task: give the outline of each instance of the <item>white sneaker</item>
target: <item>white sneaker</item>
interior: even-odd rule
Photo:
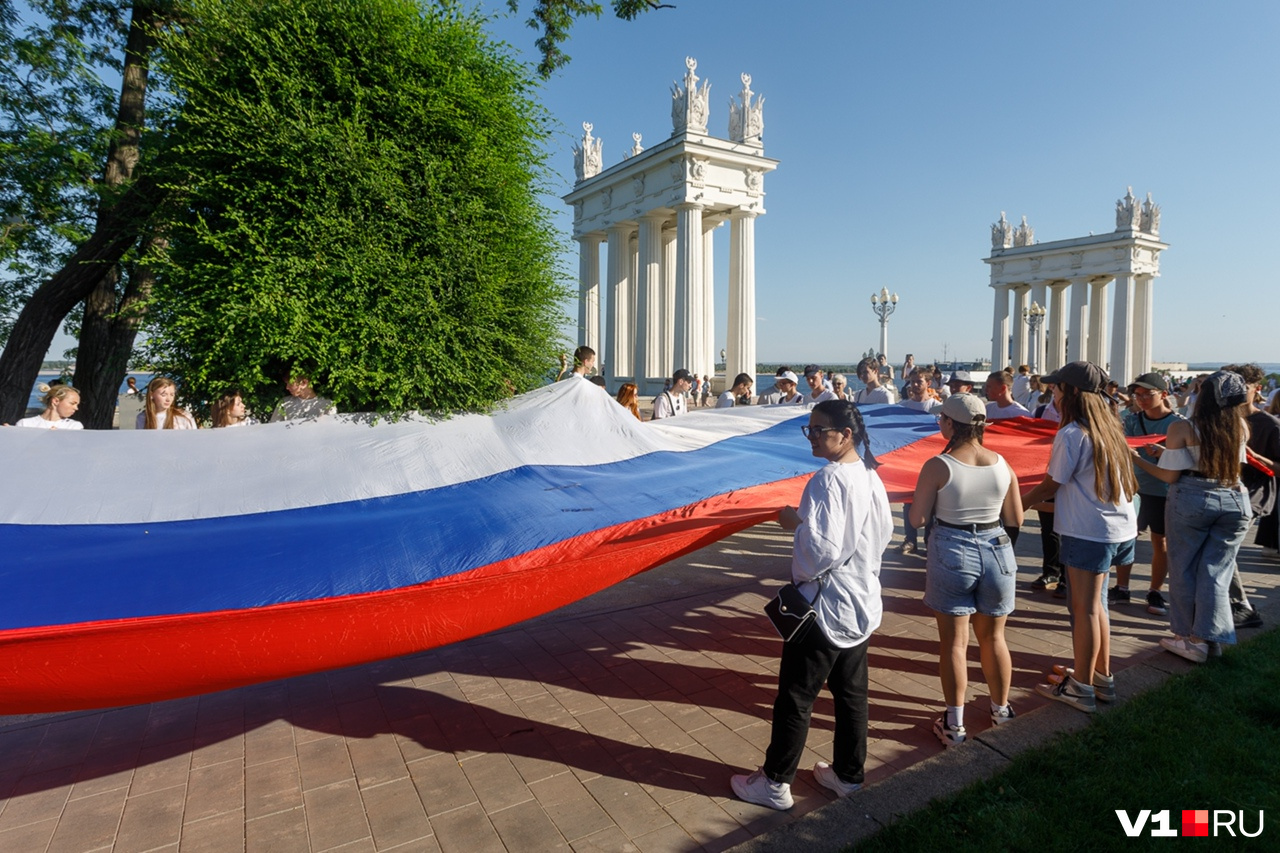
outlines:
[[[834,792],[839,797],[845,797],[855,792],[861,788],[861,783],[851,783],[843,781],[826,762],[820,761],[815,764],[813,771],[816,780],[823,786]]]
[[[944,710],[943,715],[934,721],[932,731],[945,748],[949,748],[964,743],[967,738],[967,732],[964,726],[952,726],[946,723],[946,714]]]
[[[747,802],[779,810],[789,810],[794,803],[789,784],[774,782],[765,776],[762,768],[749,775],[735,775],[731,777],[731,787],[738,798]]]
[[[1180,637],[1162,638],[1159,643],[1164,649],[1179,656],[1196,663],[1205,663],[1208,657],[1208,647],[1206,643],[1196,643],[1186,638]]]

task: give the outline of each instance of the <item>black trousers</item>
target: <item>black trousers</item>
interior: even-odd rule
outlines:
[[[773,781],[789,784],[795,777],[807,737],[813,703],[825,681],[835,700],[835,727],[832,768],[843,781],[857,784],[863,781],[867,748],[868,688],[867,641],[847,650],[834,647],[815,623],[801,641],[785,643],[779,673],[779,692],[774,705],[771,740],[764,762],[765,775]]]
[[[1060,560],[1060,540],[1054,529],[1054,512],[1038,511],[1041,531],[1042,565],[1043,571],[1054,571],[1066,576]]]

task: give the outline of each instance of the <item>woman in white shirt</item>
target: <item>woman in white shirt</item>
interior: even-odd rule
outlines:
[[[155,377],[147,386],[144,410],[137,415],[136,429],[197,429],[196,421],[184,410],[175,404],[176,394],[176,382],[166,377]]]
[[[1105,603],[1106,581],[1113,566],[1132,564],[1138,525],[1133,500],[1138,486],[1124,432],[1104,395],[1108,376],[1097,364],[1074,361],[1042,379],[1054,387],[1054,401],[1061,414],[1060,427],[1054,439],[1047,476],[1023,500],[1029,507],[1056,496],[1054,528],[1060,539],[1060,561],[1067,571],[1072,623],[1073,667],[1058,667],[1036,692],[1090,714],[1096,710],[1096,700],[1114,701],[1116,693],[1110,666],[1109,619]]]
[[[80,422],[71,419],[78,409],[80,402],[80,394],[76,389],[68,385],[51,386],[42,384],[37,389],[44,393],[42,400],[46,410],[38,415],[19,420],[15,426],[28,428],[74,430],[84,429]]]
[[[1241,464],[1245,461],[1248,430],[1244,417],[1249,413],[1249,388],[1241,376],[1221,370],[1207,377],[1200,385],[1199,396],[1190,420],[1170,425],[1164,445],[1147,445],[1160,458],[1155,465],[1134,451],[1134,464],[1170,485],[1166,506],[1166,542],[1168,554],[1171,629],[1176,636],[1159,640],[1164,649],[1194,662],[1204,662],[1210,654],[1210,643],[1218,653],[1218,644],[1236,642],[1235,627],[1228,592],[1238,551],[1251,522],[1252,508],[1240,480]]]
[[[770,740],[763,766],[753,774],[731,777],[734,794],[746,801],[782,811],[794,805],[790,789],[804,750],[813,702],[826,682],[834,697],[835,727],[832,764],[817,762],[813,772],[817,782],[843,797],[861,787],[866,756],[868,681],[867,647],[870,635],[880,625],[882,610],[879,578],[882,554],[894,529],[886,491],[875,470],[865,426],[855,404],[833,399],[817,404],[810,413],[809,424],[802,428],[811,445],[813,456],[827,461],[806,486],[798,509],[783,507],[778,520],[784,529],[795,532],[791,578],[816,611],[816,618],[804,633],[784,643]]]
[[[942,454],[927,461],[920,472],[910,512],[913,526],[924,526],[932,514],[934,521],[928,544],[925,605],[934,611],[940,642],[939,668],[946,710],[933,724],[933,731],[946,748],[964,742],[967,735],[964,721],[970,620],[978,640],[982,670],[989,686],[991,722],[997,726],[1015,717],[1009,699],[1013,666],[1004,633],[1006,620],[1014,608],[1017,565],[1011,541],[1003,526],[1018,528],[1024,518],[1017,477],[1002,456],[982,446],[986,418],[984,403],[972,393],[951,395],[942,405],[938,419],[941,432],[948,443]]]

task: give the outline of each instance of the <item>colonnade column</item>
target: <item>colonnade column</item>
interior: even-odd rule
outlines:
[[[603,237],[598,234],[587,234],[577,238],[580,247],[578,344],[589,346],[599,354],[600,348],[600,274],[599,251]]]
[[[608,306],[605,335],[609,353],[605,357],[606,376],[610,383],[610,390],[616,392],[617,378],[630,376],[632,372],[631,350],[632,344],[630,333],[632,324],[630,284],[631,262],[630,243],[631,227],[627,223],[609,227],[607,234],[608,255],[607,260],[607,285]]]
[[[1089,285],[1085,278],[1071,280],[1070,316],[1068,323],[1067,363],[1086,360],[1088,351],[1087,346],[1090,338],[1089,323]]]
[[[676,242],[674,227],[669,227],[663,230],[662,239],[663,251],[662,274],[661,357],[660,365],[662,378],[670,378],[675,369],[673,358],[675,299]]]
[[[716,318],[714,298],[714,230],[720,226],[721,221],[704,221],[702,255],[703,264],[702,285],[702,336],[703,346],[698,360],[700,375],[714,376],[716,363],[715,338],[715,322]]]
[[[695,363],[701,350],[701,279],[703,270],[702,257],[702,206],[688,203],[677,206],[676,235],[675,308],[673,345],[673,362],[675,369],[688,368]]]
[[[1106,354],[1108,324],[1107,309],[1107,293],[1109,278],[1098,278],[1090,282],[1089,314],[1090,314],[1088,344],[1085,359],[1105,369],[1107,359]]]
[[[1029,330],[1031,337],[1029,344],[1029,352],[1030,360],[1019,364],[1025,363],[1034,365],[1037,371],[1042,371],[1045,363],[1045,342],[1046,328],[1043,319],[1034,330]],[[1031,288],[1031,295],[1033,304],[1037,304],[1047,311],[1046,282],[1041,281],[1033,284]]]
[[[1040,373],[1047,373],[1062,367],[1067,335],[1067,319],[1066,294],[1067,282],[1060,281],[1049,284],[1048,330],[1043,357],[1040,363]]]
[[[660,361],[661,308],[662,288],[661,276],[662,246],[662,227],[665,217],[661,214],[649,214],[640,218],[638,232],[637,313],[635,323],[635,366],[634,381],[642,397],[649,394],[649,381],[661,378]]]
[[[1134,376],[1151,371],[1152,357],[1153,327],[1153,276],[1148,274],[1136,276],[1135,288],[1133,328],[1134,332],[1132,352]],[[1131,376],[1127,381],[1133,381]]]
[[[730,245],[728,334],[726,348],[726,386],[730,386],[738,373],[746,373],[754,379],[756,372],[756,326],[754,248],[754,225],[756,213],[738,210],[731,213],[730,228]]]
[[[993,285],[994,299],[991,360],[993,370],[1001,369],[1008,359],[1008,343],[1010,330],[1009,323],[1009,293],[1010,287],[1006,285]]]
[[[1131,381],[1133,360],[1130,345],[1130,333],[1132,324],[1134,291],[1133,276],[1129,271],[1116,274],[1115,284],[1114,311],[1110,361],[1108,370],[1114,380],[1124,385]]]
[[[1028,362],[1028,328],[1024,319],[1024,313],[1029,307],[1029,287],[1024,284],[1014,286],[1014,304],[1012,321],[1016,326],[1013,336],[1014,345],[1012,359],[1014,366],[1020,365]],[[1002,370],[1008,362],[1004,360],[998,363],[993,362],[992,371]]]

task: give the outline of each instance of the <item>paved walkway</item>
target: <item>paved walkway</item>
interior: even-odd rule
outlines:
[[[188,699],[98,712],[0,719],[0,851],[367,851],[724,850],[797,820],[832,801],[804,768],[829,755],[832,722],[830,700],[820,700],[790,813],[774,812],[731,799],[727,776],[759,764],[768,739],[779,643],[760,610],[786,573],[789,536],[764,524],[547,617],[451,647],[392,661]],[[942,751],[928,729],[940,706],[935,627],[921,601],[924,560],[890,553],[885,560],[885,624],[872,640],[868,782],[883,780]],[[1020,543],[1020,603],[1008,626],[1015,667],[1013,700],[1021,716],[1000,735],[1045,703],[1031,691],[1042,672],[1070,655],[1064,603],[1027,586],[1037,573],[1039,541],[1031,521]],[[1112,611],[1116,670],[1154,656],[1166,624],[1137,603]],[[1241,553],[1247,586],[1263,605],[1276,599],[1277,563],[1263,563],[1251,544]],[[975,663],[971,672],[969,730],[979,733],[988,726],[981,675]],[[964,763],[968,745],[945,756],[948,764]],[[1134,587],[1143,588],[1145,566],[1137,566]]]

